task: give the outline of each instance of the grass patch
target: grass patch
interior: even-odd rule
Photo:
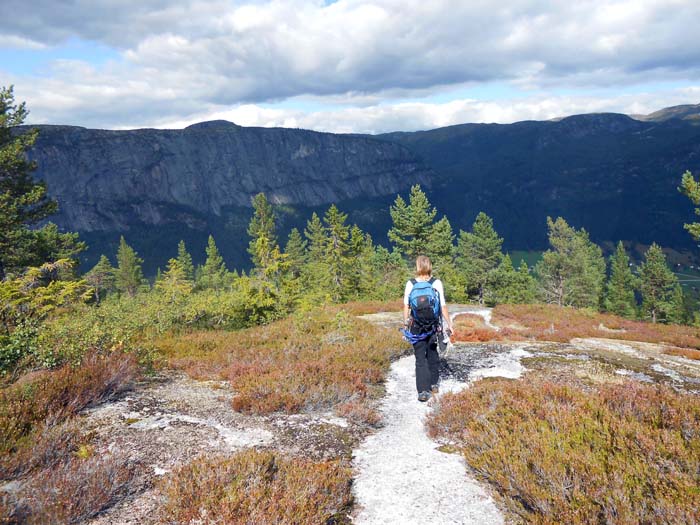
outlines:
[[[196,332],[187,335],[162,338],[156,344],[173,366],[184,370],[197,379],[227,379],[237,393],[233,402],[234,409],[248,413],[266,413],[280,411],[291,413],[336,408],[338,413],[369,424],[376,424],[378,416],[371,408],[371,401],[381,396],[383,381],[392,359],[404,351],[405,346],[398,332],[377,326],[349,314],[344,307],[329,308],[296,314],[286,319],[263,326],[238,332],[218,331]]]
[[[551,382],[542,375],[529,374],[527,381],[496,380],[479,382],[459,394],[443,396],[436,412],[429,417],[428,425],[431,436],[447,439],[459,449],[471,467],[494,486],[509,507],[528,523],[542,524],[645,523],[697,523],[700,518],[700,406],[695,396],[673,392],[670,388],[633,382],[592,387],[582,383],[568,384]]]
[[[608,314],[599,313],[589,310],[542,304],[530,305],[499,305],[494,308],[492,318],[493,322],[502,327],[502,335],[510,339],[518,339],[529,338],[548,341],[567,342],[574,338],[597,337],[603,338],[665,344],[676,347],[700,349],[700,329],[690,326],[655,324],[631,320]]]
[[[251,449],[241,452],[230,458],[203,458],[177,470],[160,487],[166,499],[161,518],[161,523],[260,523],[339,524],[350,523],[348,512],[352,504],[351,487],[352,473],[350,468],[337,461],[315,462],[305,459],[284,457],[268,451],[262,452]]]

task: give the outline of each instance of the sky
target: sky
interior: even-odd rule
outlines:
[[[106,129],[179,128],[201,121],[223,119],[247,126],[284,126],[345,133],[374,133],[427,129],[468,122],[507,123],[531,119],[541,120],[587,112],[649,113],[667,106],[700,103],[700,2],[696,0],[267,0],[0,0],[0,86],[14,85],[15,99],[28,103],[30,124],[67,124]]]

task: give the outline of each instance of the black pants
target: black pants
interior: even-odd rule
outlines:
[[[425,391],[430,391],[432,385],[437,385],[439,378],[439,357],[436,336],[434,335],[424,340],[414,343],[416,383],[418,393]]]

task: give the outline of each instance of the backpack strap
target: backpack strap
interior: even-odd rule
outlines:
[[[435,277],[431,277],[428,282],[432,285],[436,280],[436,278]]]
[[[410,281],[414,286],[417,282],[418,281],[414,278],[411,278]]]

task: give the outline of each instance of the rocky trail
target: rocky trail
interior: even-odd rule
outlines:
[[[440,393],[426,404],[418,403],[416,396],[413,355],[404,357],[393,363],[387,382],[387,393],[381,407],[384,425],[379,431],[367,438],[354,453],[354,465],[357,472],[354,487],[357,509],[355,524],[391,523],[472,524],[504,524],[504,518],[486,489],[467,473],[467,468],[461,456],[440,451],[440,445],[427,436],[424,426],[425,419],[442,393],[459,391],[480,378],[500,376],[516,378],[524,371],[519,358],[530,355],[520,346],[490,345],[475,352],[470,351],[472,345],[457,345],[451,352],[449,360],[442,361]],[[452,316],[462,313],[479,314],[490,325],[490,310],[477,308],[451,308]],[[365,317],[386,325],[399,324],[401,319],[393,319],[386,313]]]

